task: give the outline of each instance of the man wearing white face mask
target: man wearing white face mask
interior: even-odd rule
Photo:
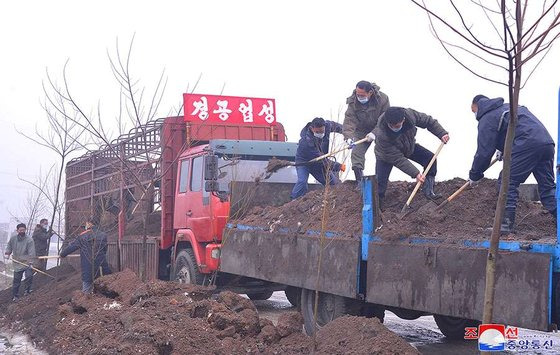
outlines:
[[[345,118],[343,124],[343,134],[347,143],[351,145],[356,141],[366,137],[376,126],[379,118],[387,109],[390,105],[388,96],[384,93],[380,91],[380,87],[373,83],[366,81],[360,81],[357,84],[351,96],[347,98],[346,102],[348,106],[345,114]],[[365,155],[371,143],[368,139],[368,142],[357,145],[353,148],[351,156],[352,169],[358,182],[362,179],[365,160]]]
[[[304,164],[311,160],[329,152],[330,142],[330,133],[342,133],[342,125],[332,121],[325,120],[320,117],[316,117],[303,128],[301,132],[295,159],[296,164],[303,164],[296,167],[298,180],[291,193],[291,198],[295,199],[306,194],[308,190],[308,179],[310,174],[320,183],[325,186],[328,182],[331,186],[340,182],[336,173],[346,170],[344,165],[327,159],[308,164]]]
[[[415,142],[415,138],[417,131],[417,127],[427,129],[445,144],[449,141],[449,134],[438,122],[430,116],[409,108],[395,107],[390,107],[380,118],[374,132],[376,139],[375,151],[376,159],[376,176],[378,181],[379,199],[383,201],[390,173],[394,166],[413,178],[423,182],[422,191],[427,198],[435,199],[441,196],[434,194],[435,177],[438,165],[434,162],[426,177],[422,177],[420,170],[413,165],[410,160],[417,162],[425,169],[433,157],[433,153]]]

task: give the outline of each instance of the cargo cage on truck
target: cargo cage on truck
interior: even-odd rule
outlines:
[[[109,237],[108,260],[114,271],[129,268],[138,273],[144,273],[148,279],[160,278],[169,279],[173,260],[172,249],[176,246],[178,236],[175,215],[178,180],[178,163],[182,156],[191,152],[201,152],[211,141],[226,140],[243,140],[285,144],[291,151],[286,159],[293,159],[295,144],[285,142],[286,138],[283,126],[279,123],[270,126],[208,122],[186,122],[183,116],[157,119],[135,128],[108,144],[70,161],[66,166],[65,215],[65,233],[69,241],[81,232],[87,218],[93,217]],[[134,216],[150,215],[149,223],[156,223],[160,226],[156,232],[151,228],[144,241],[143,228],[129,225]]]

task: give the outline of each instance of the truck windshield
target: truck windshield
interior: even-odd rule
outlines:
[[[220,191],[229,192],[230,188],[232,182],[250,182],[273,183],[295,183],[297,180],[296,168],[292,167],[288,167],[281,169],[274,173],[267,179],[265,178],[268,161],[228,159],[221,157],[218,164],[219,168],[219,177],[218,181],[220,185]]]

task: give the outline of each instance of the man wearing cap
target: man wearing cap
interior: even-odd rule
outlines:
[[[342,125],[336,122],[325,120],[320,117],[316,117],[303,128],[301,132],[295,159],[296,164],[297,178],[297,182],[292,191],[291,198],[295,199],[306,194],[308,190],[308,179],[310,174],[319,182],[323,185],[329,184],[332,185],[339,183],[339,179],[335,173],[345,170],[345,165],[326,159],[311,163],[307,163],[311,160],[329,152],[330,142],[330,133],[342,133]]]
[[[435,176],[438,169],[435,161],[424,179],[421,171],[412,164],[410,160],[419,163],[425,170],[434,154],[414,141],[418,127],[428,130],[444,143],[449,142],[449,134],[437,121],[428,115],[409,108],[395,107],[390,107],[380,118],[376,128],[373,132],[375,136],[376,174],[378,185],[380,204],[382,204],[385,194],[390,173],[394,166],[413,178],[423,183],[422,190],[425,196],[430,199],[436,199],[441,196],[434,194]]]
[[[556,218],[556,208],[554,166],[555,144],[549,133],[541,122],[524,106],[518,106],[518,119],[512,148],[510,177],[505,212],[501,225],[501,234],[508,234],[514,232],[515,212],[518,199],[518,186],[525,181],[532,173],[537,181],[540,199],[544,207]],[[497,149],[497,156],[500,161],[503,154],[506,135],[510,118],[509,111],[509,103],[504,103],[503,98],[490,99],[483,95],[477,95],[472,99],[471,108],[478,122],[478,129],[477,148],[469,175],[470,186],[476,186],[483,177],[485,170],[489,167],[492,157]]]
[[[346,101],[348,107],[345,113],[342,132],[347,143],[352,146],[354,141],[362,139],[376,127],[379,117],[385,112],[390,105],[388,96],[380,91],[380,87],[373,83],[366,81],[359,81],[351,95]],[[357,181],[362,180],[365,161],[365,155],[371,143],[371,141],[354,146],[351,155],[352,171],[353,169]]]

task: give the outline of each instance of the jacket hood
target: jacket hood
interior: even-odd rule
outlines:
[[[347,104],[355,103],[357,100],[356,95],[356,91],[355,88],[352,92],[351,96],[348,97],[346,101],[346,105]],[[376,84],[372,82],[373,89],[373,93],[372,98],[376,98],[377,99],[379,97],[380,87]]]
[[[308,132],[311,132],[310,127],[311,126],[311,122],[308,122],[305,127],[301,130],[300,134],[300,138],[306,138],[308,134]]]
[[[478,103],[478,110],[476,116],[477,121],[479,121],[483,115],[484,115],[490,111],[500,107],[504,104],[504,99],[502,98],[496,98],[492,99],[480,99]]]

